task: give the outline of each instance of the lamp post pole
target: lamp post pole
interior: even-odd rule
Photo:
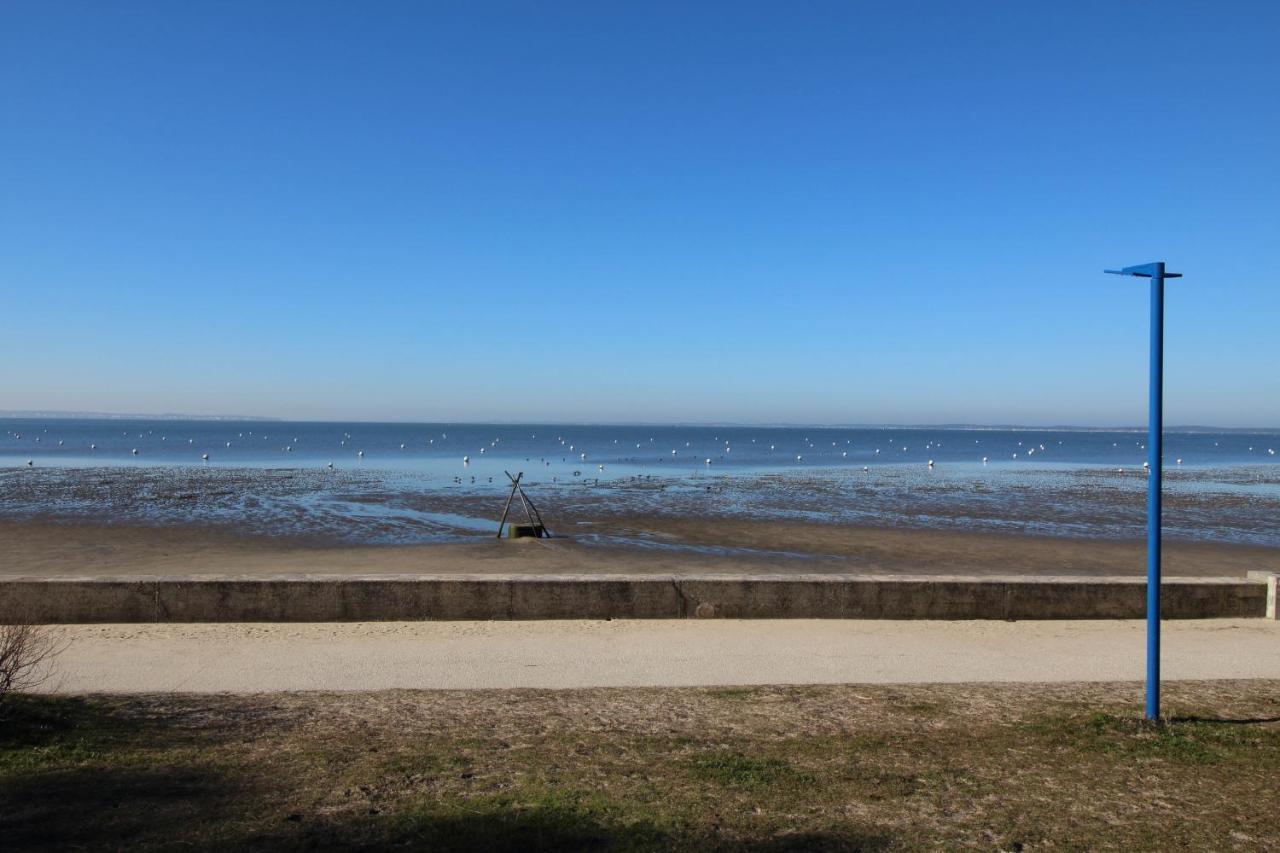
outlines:
[[[1149,393],[1147,581],[1147,643],[1145,719],[1158,720],[1160,703],[1160,633],[1162,462],[1163,311],[1165,279],[1181,277],[1179,273],[1166,273],[1164,262],[1158,262],[1104,272],[1150,278],[1150,338]]]

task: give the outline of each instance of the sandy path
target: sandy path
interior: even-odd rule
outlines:
[[[914,683],[990,681],[1128,681],[1143,676],[1144,625],[1141,621],[1005,622],[928,622],[813,620],[735,621],[683,621],[253,624],[82,625],[63,628],[71,644],[60,660],[56,689],[65,692],[252,692],[286,690],[365,690],[401,688],[668,686],[828,683]],[[1280,622],[1239,619],[1180,621],[1165,624],[1164,672],[1168,679],[1280,678]]]

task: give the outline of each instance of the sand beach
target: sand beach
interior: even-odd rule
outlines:
[[[415,545],[353,545],[299,537],[245,536],[214,527],[186,525],[153,526],[27,521],[0,521],[0,577],[163,575],[388,574],[660,574],[777,572],[956,575],[1142,576],[1145,571],[1144,542],[1133,541],[863,527],[803,522],[681,518],[651,516],[609,520],[612,529],[626,532],[631,541],[652,542],[662,547],[600,545],[568,537],[545,540],[504,540],[476,536],[472,541]],[[1280,570],[1280,549],[1254,545],[1201,542],[1170,542],[1165,551],[1165,575],[1171,577],[1243,577],[1251,570]]]

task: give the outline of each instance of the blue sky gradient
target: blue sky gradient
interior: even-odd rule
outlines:
[[[1280,302],[1274,256],[1280,229],[1280,5],[1272,3],[886,3],[564,4],[7,2],[0,9],[0,408],[237,413],[316,419],[1136,424],[1146,420],[1146,291],[1143,282],[1101,275],[1102,268],[1164,259],[1187,276],[1168,287],[1166,421],[1231,426],[1280,426]]]

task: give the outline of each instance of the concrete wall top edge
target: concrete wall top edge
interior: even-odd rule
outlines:
[[[1145,576],[946,575],[936,574],[900,575],[799,573],[741,574],[702,573],[694,574],[323,574],[294,574],[152,575],[79,576],[75,575],[0,575],[0,583],[153,584],[218,583],[278,583],[283,582],[420,584],[425,583],[526,584],[562,583],[567,584],[626,583],[630,584],[713,583],[737,584],[748,583],[770,584],[933,583],[1069,585],[1146,585]],[[1164,577],[1161,585],[1233,586],[1243,584],[1265,583],[1265,577],[1244,578],[1220,577]]]

